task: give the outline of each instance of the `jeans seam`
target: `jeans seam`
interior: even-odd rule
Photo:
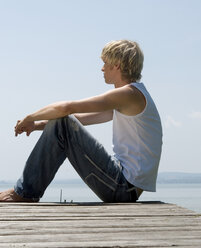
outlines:
[[[96,177],[98,180],[108,187],[112,190],[115,191],[115,188],[108,184],[103,180],[95,174],[93,173],[91,173],[85,178],[86,182],[88,178],[92,176]]]
[[[127,189],[126,192],[130,192],[134,190],[136,190],[136,188],[134,187]]]
[[[113,178],[109,176],[102,170],[100,168],[95,162],[94,164],[94,160],[93,162],[86,154],[84,154],[85,158],[93,165],[102,173],[105,175],[103,176],[105,176],[115,183],[117,185],[118,184]]]

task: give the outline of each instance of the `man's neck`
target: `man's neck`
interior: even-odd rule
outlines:
[[[114,87],[117,88],[122,87],[129,84],[128,82],[120,80],[121,81],[114,82]]]

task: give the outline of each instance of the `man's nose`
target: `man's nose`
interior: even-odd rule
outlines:
[[[101,70],[103,73],[104,71],[104,65]]]

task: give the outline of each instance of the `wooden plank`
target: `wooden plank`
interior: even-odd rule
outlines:
[[[0,247],[60,247],[156,247],[170,247],[174,246],[183,247],[201,247],[201,215],[194,212],[177,206],[173,204],[162,204],[158,202],[154,203],[119,204],[87,203],[61,204],[37,203],[33,204],[19,203],[0,203]]]
[[[174,205],[170,205],[165,207],[162,205],[154,206],[154,208],[148,205],[144,206],[134,205],[119,205],[117,206],[113,205],[109,206],[90,207],[71,205],[70,206],[58,205],[61,207],[59,208],[52,207],[55,205],[42,206],[38,207],[37,205],[22,206],[18,207],[17,205],[12,206],[12,213],[8,206],[2,207],[0,209],[0,218],[6,217],[6,212],[10,216],[16,216],[16,214],[19,216],[30,216],[30,213],[37,213],[37,216],[45,216],[50,214],[54,214],[54,216],[59,216],[65,212],[66,216],[76,216],[79,212],[79,216],[91,216],[112,217],[115,215],[122,216],[155,216],[153,215],[159,216],[164,215],[162,216],[178,215],[193,216],[196,214],[192,211],[183,209]],[[126,206],[127,211],[125,211],[125,206]],[[68,208],[65,207],[68,206]]]
[[[67,242],[63,241],[51,242],[40,241],[32,243],[31,242],[23,243],[7,243],[0,244],[0,247],[4,248],[9,247],[30,247],[34,248],[43,247],[48,247],[48,248],[52,247],[57,248],[61,247],[63,248],[72,247],[70,248],[77,247],[81,248],[84,247],[93,247],[91,248],[102,247],[106,248],[111,247],[116,248],[123,247],[121,248],[134,247],[155,247],[153,248],[162,247],[183,247],[181,248],[190,247],[198,247],[200,248],[200,240],[197,240],[193,239],[189,241],[181,240],[168,241],[166,240],[135,240],[137,241],[126,240],[122,241],[117,239],[117,240],[112,241],[108,240],[102,241],[97,240],[97,241],[74,241],[68,240]],[[89,239],[90,240],[90,236]]]
[[[45,226],[49,224],[50,225],[57,227],[58,226],[62,226],[64,222],[64,226],[67,224],[76,228],[76,227],[80,226],[85,227],[87,226],[92,228],[95,226],[100,228],[105,226],[106,225],[112,228],[118,227],[121,223],[128,228],[133,226],[142,228],[143,227],[148,227],[150,228],[155,227],[159,227],[159,228],[163,227],[167,228],[173,226],[179,228],[179,227],[186,228],[186,227],[191,228],[196,227],[198,230],[201,226],[201,218],[190,218],[192,217],[186,218],[179,217],[153,218],[150,217],[146,218],[147,217],[141,218],[115,218],[109,219],[85,218],[81,219],[78,217],[76,218],[64,220],[60,219],[60,222],[58,219],[45,221],[44,220],[34,221],[30,221],[26,219],[25,220],[17,221],[1,221],[0,224],[0,228],[2,227],[7,228],[5,227],[11,228],[11,226],[16,226],[18,227],[25,226],[29,227],[30,223],[31,223],[37,226],[39,222],[39,227]]]

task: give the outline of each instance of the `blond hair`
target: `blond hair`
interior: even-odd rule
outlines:
[[[126,40],[119,40],[117,41],[112,41],[106,44],[102,51],[101,58],[106,62],[113,66],[115,65],[119,65],[121,71],[122,79],[126,80],[130,83],[133,82],[138,81],[142,78],[141,73],[143,66],[144,56],[137,42]]]

